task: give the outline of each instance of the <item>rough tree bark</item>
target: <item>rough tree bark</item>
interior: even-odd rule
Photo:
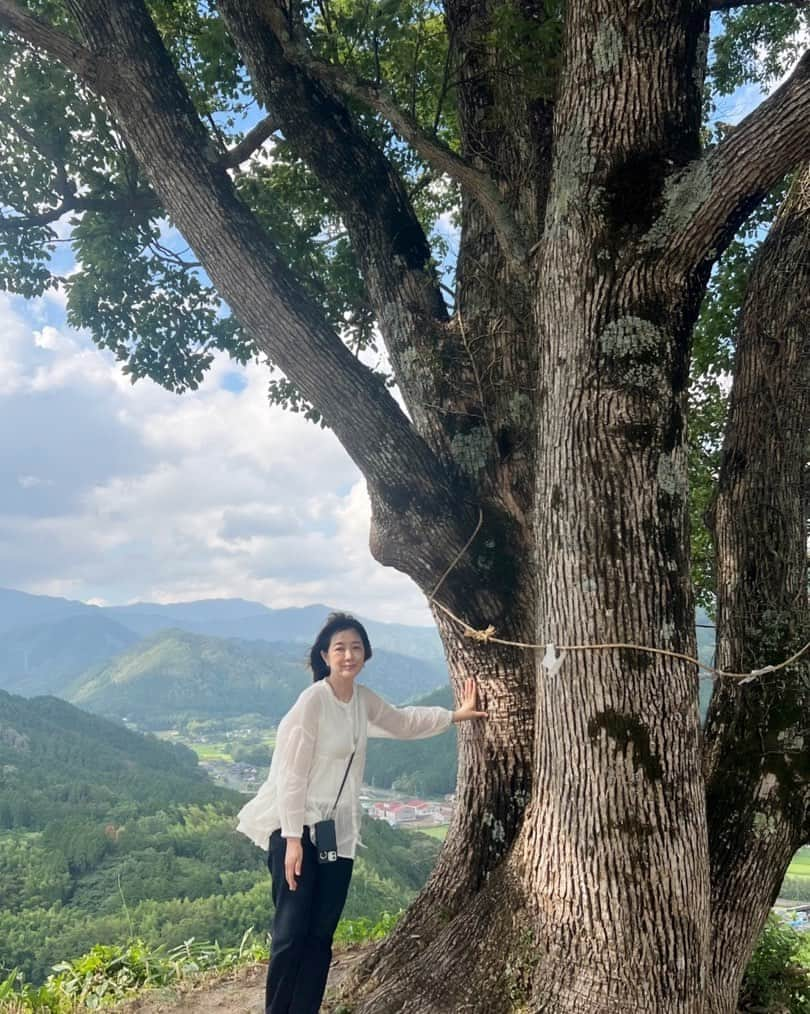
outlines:
[[[717,664],[727,671],[747,671],[783,662],[810,640],[807,549],[808,487],[808,425],[810,406],[810,176],[806,169],[797,175],[787,198],[752,267],[736,340],[736,363],[718,492],[713,508],[718,596]],[[744,685],[730,680],[719,680],[711,702],[706,729],[706,764],[713,924],[724,928],[713,941],[709,988],[711,1014],[732,1014],[745,964],[795,851],[810,838],[810,663],[804,658],[795,665]]]
[[[706,0],[568,0],[562,26],[544,22],[551,5],[524,0],[512,6],[521,45],[503,41],[500,0],[445,3],[462,150],[453,152],[396,107],[380,82],[365,82],[315,56],[292,7],[270,0],[221,0],[219,11],[273,120],[344,218],[409,415],[343,345],[280,257],[272,238],[238,197],[141,0],[68,0],[75,40],[1,0],[0,23],[67,66],[104,99],[164,207],[239,320],[332,427],[368,481],[373,513],[371,545],[376,558],[405,572],[429,595],[481,519],[478,535],[441,586],[439,600],[477,628],[493,624],[503,639],[567,645],[628,641],[695,655],[684,444],[691,333],[711,266],[761,196],[810,153],[810,58],[717,148],[701,151],[700,122],[710,3]],[[459,806],[437,869],[416,903],[355,979],[351,1004],[358,1014],[503,1012],[712,1014],[732,1009],[741,970],[790,848],[807,838],[807,769],[800,755],[800,675],[718,691],[713,707],[705,778],[695,668],[675,658],[618,650],[568,653],[554,676],[529,651],[471,641],[443,611],[435,611],[453,680],[477,676],[491,720],[460,735]],[[794,645],[803,572],[797,557],[779,572],[762,552],[774,504],[785,511],[779,538],[795,539],[798,490],[774,474],[772,501],[751,494],[780,451],[798,466],[807,393],[776,399],[780,430],[748,402],[749,325],[743,323],[735,403],[716,523],[721,577],[721,665],[771,661]],[[425,236],[400,178],[353,113],[356,102],[389,119],[405,140],[462,188],[462,222],[455,307],[446,309]],[[803,317],[770,315],[769,379],[799,371],[804,304]],[[795,209],[786,211],[760,269],[765,278],[797,227]],[[544,71],[551,37],[562,69]],[[722,955],[712,941],[730,938],[732,955]],[[799,289],[778,304],[799,308]],[[772,640],[752,634],[751,616]],[[754,560],[757,580],[740,580]]]

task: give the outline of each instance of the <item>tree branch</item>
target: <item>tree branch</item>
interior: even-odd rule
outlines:
[[[292,37],[282,13],[278,8],[272,8],[267,17],[289,60],[302,68],[334,92],[355,99],[386,118],[401,138],[409,143],[417,153],[436,169],[456,180],[484,209],[494,227],[503,251],[521,275],[525,274],[527,262],[527,246],[515,219],[502,197],[495,181],[486,173],[476,168],[433,135],[421,127],[414,116],[399,107],[391,93],[382,82],[364,80],[347,68],[328,63],[314,56],[307,48]]]
[[[717,259],[728,244],[739,226],[773,186],[798,164],[810,157],[810,53],[809,49],[801,59],[791,76],[729,133],[722,142],[667,181],[664,188],[663,209],[642,241],[642,248],[652,252],[665,251],[664,260],[679,271],[692,270]]]
[[[710,511],[717,579],[717,666],[744,672],[791,656],[810,632],[804,477],[807,459],[807,423],[810,405],[810,172],[798,173],[774,223],[753,260],[735,335],[735,364],[717,491]],[[810,712],[810,667],[805,660],[752,684],[717,681],[703,728],[712,898],[713,950],[710,972],[727,997],[735,995],[745,967],[739,958],[749,955],[794,852],[807,838],[810,815],[810,781],[807,776],[807,716]]]
[[[27,228],[47,225],[58,220],[64,215],[71,212],[96,211],[106,213],[123,213],[139,210],[160,210],[160,205],[154,195],[148,194],[132,199],[124,199],[81,197],[74,194],[66,196],[64,201],[58,206],[32,215],[5,217],[0,216],[0,233],[21,231]]]
[[[0,0],[0,26],[9,29],[35,48],[47,53],[90,85],[97,81],[99,74],[109,66],[106,60],[94,54],[71,37],[31,14],[11,0]]]
[[[251,154],[262,146],[262,144],[278,130],[280,126],[279,120],[272,115],[268,115],[251,129],[240,142],[227,151],[222,158],[222,165],[226,168],[236,168],[249,158]]]
[[[144,5],[143,0],[68,0],[68,5],[92,53],[115,52],[119,68],[118,82],[107,80],[104,97],[121,132],[164,207],[197,256],[218,291],[256,343],[316,407],[376,491],[404,519],[418,529],[419,519],[436,518],[435,531],[455,532],[459,513],[446,485],[446,472],[394,400],[382,381],[352,355],[287,267],[264,227],[237,195],[232,181],[222,165]],[[424,553],[415,557],[408,572],[426,586],[436,574]]]
[[[425,406],[440,400],[435,386],[442,382],[424,364],[428,361],[427,348],[436,348],[437,334],[446,326],[447,314],[429,244],[402,179],[379,145],[362,129],[344,99],[287,57],[268,18],[269,4],[246,0],[220,0],[219,10],[249,70],[258,98],[280,118],[280,128],[289,147],[308,167],[340,215],[348,234],[404,399],[418,430],[438,453],[448,453],[443,423]]]

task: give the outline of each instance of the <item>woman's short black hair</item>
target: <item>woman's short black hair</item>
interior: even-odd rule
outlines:
[[[325,624],[318,634],[309,654],[309,663],[313,673],[313,682],[323,679],[329,675],[329,669],[322,657],[321,652],[327,652],[333,636],[336,633],[351,629],[356,630],[360,636],[363,644],[365,662],[372,658],[372,650],[366,629],[359,621],[350,614],[342,612],[336,612],[330,614]]]

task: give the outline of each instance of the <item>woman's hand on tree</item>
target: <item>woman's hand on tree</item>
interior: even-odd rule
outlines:
[[[476,683],[474,679],[468,678],[464,683],[460,707],[453,712],[452,721],[456,723],[478,718],[488,718],[487,713],[478,709],[478,692]]]
[[[294,892],[297,888],[297,882],[296,878],[301,876],[303,857],[303,848],[300,838],[287,838],[286,841],[284,865],[285,867],[285,878],[290,890]]]

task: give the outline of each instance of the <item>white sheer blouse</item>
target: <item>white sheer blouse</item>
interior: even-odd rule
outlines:
[[[353,749],[356,753],[334,815],[339,856],[353,859],[359,839],[361,813],[359,798],[364,769],[368,736],[401,739],[426,738],[446,730],[452,722],[452,712],[442,707],[393,707],[366,686],[355,684],[351,702],[340,702],[327,682],[321,680],[305,690],[280,724],[268,777],[257,794],[238,813],[238,829],[262,848],[267,848],[270,833],[280,828],[283,837],[301,837],[304,825],[311,826],[329,816]]]

